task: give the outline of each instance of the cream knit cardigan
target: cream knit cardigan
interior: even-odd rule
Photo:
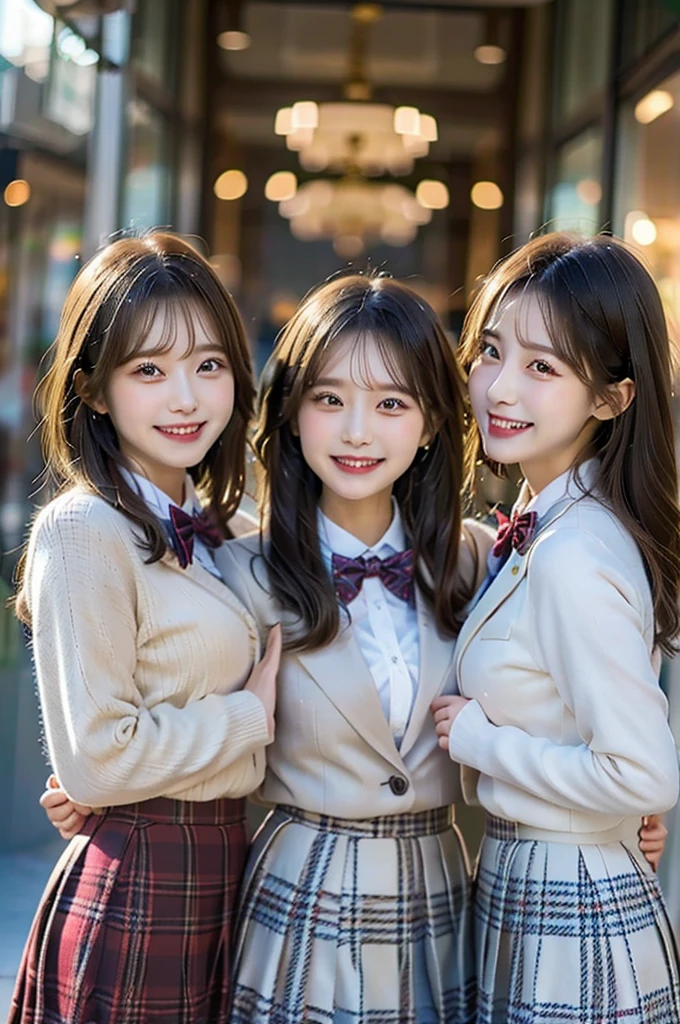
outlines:
[[[55,499],[38,515],[29,542],[26,570],[26,598],[31,617],[35,665],[49,759],[63,787],[72,799],[95,806],[120,805],[159,796],[185,800],[208,800],[223,796],[238,797],[251,791],[262,781],[268,732],[265,708],[256,696],[241,689],[259,653],[257,632],[250,616],[226,586],[195,562],[183,571],[171,551],[156,563],[146,565],[135,530],[129,521],[100,498],[75,489]]]

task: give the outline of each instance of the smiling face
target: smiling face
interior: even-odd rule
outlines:
[[[391,497],[393,484],[411,465],[420,446],[428,442],[423,413],[416,399],[395,384],[381,355],[377,342],[370,335],[362,339],[358,350],[354,336],[340,341],[312,386],[305,391],[296,419],[296,427],[304,460],[322,483],[320,507],[331,519],[351,529],[350,519],[370,513],[388,521],[391,517]]]
[[[231,417],[234,404],[234,378],[223,348],[196,308],[191,325],[182,310],[159,307],[152,320],[142,348],[129,360],[112,371],[101,398],[91,404],[98,413],[108,413],[117,434],[121,451],[133,471],[140,472],[180,505],[183,499],[184,476],[187,468],[198,465],[226,427]],[[172,345],[167,344],[168,335],[172,337]]]
[[[479,427],[486,455],[491,461],[504,465],[519,464],[534,494],[571,467],[592,441],[600,419],[609,418],[612,412],[605,404],[596,402],[590,390],[569,366],[556,356],[537,297],[528,292],[507,299],[495,310],[481,334],[479,352],[470,369],[469,389],[472,408]]]

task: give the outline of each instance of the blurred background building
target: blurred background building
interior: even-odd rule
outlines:
[[[278,330],[307,289],[348,262],[381,267],[409,281],[434,304],[455,336],[476,280],[503,254],[543,226],[611,229],[641,248],[658,282],[672,323],[677,319],[680,294],[680,0],[385,0],[381,4],[306,0],[0,0],[0,595],[10,594],[12,572],[32,509],[41,464],[30,401],[42,357],[54,337],[65,292],[83,260],[116,231],[163,225],[185,233],[209,256],[243,311],[257,365],[261,365]],[[36,802],[45,774],[30,666],[11,610],[0,611],[0,851],[43,843],[50,831]]]

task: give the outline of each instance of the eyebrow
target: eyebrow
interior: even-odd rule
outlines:
[[[187,358],[192,355],[197,354],[201,355],[211,353],[218,353],[225,354],[222,346],[217,343],[205,342],[207,343],[197,344],[182,358]],[[161,350],[157,347],[142,348],[137,353],[129,358],[126,362],[131,362],[137,359],[169,354],[170,349]]]
[[[374,381],[371,386],[371,390],[384,391],[395,391],[410,397],[412,394],[410,390],[392,381],[387,382],[381,381]],[[310,386],[315,387],[322,386],[339,388],[348,384],[348,379],[343,379],[326,377],[322,377],[315,380]]]
[[[526,350],[542,352],[551,355],[555,358],[559,358],[554,348],[537,343],[531,342],[526,342],[518,337],[518,342],[522,348]],[[480,335],[491,337],[499,341],[502,341],[501,335],[497,331],[492,328],[483,328]]]

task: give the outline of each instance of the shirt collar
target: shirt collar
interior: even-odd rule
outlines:
[[[584,490],[589,491],[594,484],[599,461],[595,458],[590,458],[575,469],[570,469],[556,478],[533,497],[531,497],[527,482],[523,482],[518,499],[513,508],[513,513],[535,511],[539,521],[549,511],[551,507],[564,498],[577,498],[582,496]]]
[[[407,545],[401,514],[397,504],[393,500],[393,516],[389,527],[377,543],[369,547],[362,541],[330,520],[321,510],[317,508],[317,524],[322,557],[329,566],[333,552],[347,558],[356,558],[360,556],[376,556],[382,558],[404,551]]]
[[[169,519],[169,512],[170,506],[175,504],[170,497],[147,478],[123,467],[120,472],[129,485],[142,499],[153,513],[161,519]],[[186,473],[184,485],[185,499],[181,507],[183,511],[192,514],[201,508],[191,476]]]

